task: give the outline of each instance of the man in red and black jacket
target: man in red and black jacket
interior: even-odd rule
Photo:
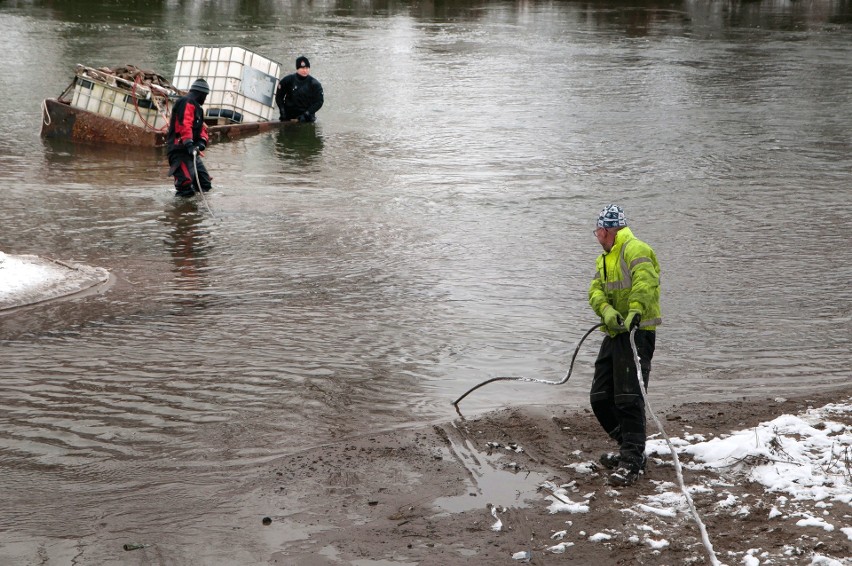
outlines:
[[[176,190],[176,196],[187,197],[191,196],[200,189],[206,192],[212,189],[211,178],[198,154],[204,151],[209,139],[206,125],[203,121],[204,112],[202,107],[211,88],[203,78],[198,78],[191,86],[188,94],[177,101],[172,109],[169,128],[166,141],[170,168],[168,174],[173,176]]]

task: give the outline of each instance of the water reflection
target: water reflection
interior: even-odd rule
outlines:
[[[294,124],[294,125],[281,128],[277,131],[276,144],[276,155],[285,160],[300,163],[315,161],[322,153],[324,144],[322,136],[318,129],[316,124]]]
[[[161,220],[170,226],[166,243],[174,265],[173,273],[176,273],[175,288],[180,291],[189,293],[179,293],[178,302],[183,306],[201,308],[206,306],[203,292],[206,286],[205,275],[207,267],[207,257],[210,252],[208,238],[210,233],[202,229],[205,211],[196,197],[191,199],[175,198],[175,205],[167,208]]]
[[[94,186],[114,194],[119,187],[135,186],[143,182],[166,183],[168,166],[163,150],[154,148],[140,148],[115,144],[97,144],[75,143],[68,140],[53,138],[41,138],[43,150],[38,156],[43,162],[36,170],[47,186],[54,186],[63,183],[75,183],[81,188]],[[141,180],[137,172],[141,169],[148,171],[145,177]]]
[[[447,2],[400,3],[387,0],[378,0],[355,3],[343,0],[307,7],[297,1],[263,0],[256,2],[235,2],[231,0],[209,0],[203,9],[193,3],[157,2],[134,0],[108,5],[96,0],[41,1],[20,2],[16,5],[32,12],[34,7],[53,19],[82,25],[144,27],[159,34],[160,27],[177,18],[184,26],[205,25],[215,29],[220,27],[273,25],[278,21],[310,20],[310,16],[323,13],[343,17],[380,18],[407,15],[420,20],[451,20],[472,21],[487,18],[494,13],[526,15],[541,13],[553,14],[553,7],[529,1],[511,2],[489,2],[482,0],[466,0]],[[852,15],[848,2],[791,2],[787,0],[736,0],[712,3],[692,0],[657,1],[610,0],[606,2],[569,2],[570,10],[601,27],[623,29],[628,36],[641,36],[654,26],[676,21],[691,21],[701,25],[713,24],[717,28],[739,26],[767,29],[789,30],[829,23],[839,24],[849,22]],[[97,32],[102,27],[89,28]]]

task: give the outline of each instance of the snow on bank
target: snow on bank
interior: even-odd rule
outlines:
[[[767,521],[779,518],[793,520],[797,527],[816,527],[828,532],[833,532],[836,526],[824,518],[807,512],[799,503],[810,502],[814,510],[831,508],[836,504],[852,506],[852,398],[843,403],[832,403],[819,408],[811,408],[799,416],[783,415],[750,429],[737,431],[708,440],[698,435],[671,440],[679,455],[690,456],[692,461],[682,462],[684,468],[717,472],[735,480],[752,482],[763,486],[765,494],[776,494],[776,501],[785,511],[773,506],[766,516]],[[680,512],[685,512],[686,500],[673,484],[660,483],[657,495],[645,497],[649,502],[661,506],[669,504]],[[728,492],[725,498],[717,502],[717,507],[728,509],[735,515],[746,516],[754,512],[745,501]],[[646,450],[649,456],[660,455],[670,460],[671,454],[664,438],[649,440]],[[814,552],[808,565],[843,566],[852,563],[846,558],[838,560]],[[749,549],[742,558],[742,563],[752,566],[761,564],[767,553],[758,555],[754,549]],[[692,493],[712,489],[709,485],[686,487]],[[851,518],[850,510],[839,514],[845,522]],[[784,554],[795,554],[797,550],[789,544]]]
[[[693,469],[722,471],[741,475],[749,480],[763,485],[767,492],[788,494],[795,500],[834,501],[847,504],[852,503],[852,484],[850,480],[852,452],[852,426],[831,419],[839,416],[852,414],[852,400],[846,403],[837,403],[810,410],[799,416],[782,415],[769,422],[762,423],[752,429],[743,430],[706,441],[690,443],[688,438],[681,443],[674,443],[678,454],[690,454],[694,461],[685,465]],[[669,456],[670,452],[663,438],[648,441],[647,454]]]
[[[67,270],[58,265],[33,263],[29,258],[33,256],[11,256],[0,252],[0,298],[5,299],[39,285],[47,285],[62,281]]]
[[[705,507],[702,513],[720,513],[743,518],[753,513],[763,521],[782,521],[798,528],[818,528],[827,534],[837,531],[852,540],[852,403],[851,399],[810,409],[799,415],[783,415],[752,428],[721,435],[709,440],[700,435],[688,434],[681,438],[670,439],[684,468],[713,474],[701,475],[703,484],[685,486],[692,495],[712,496],[720,491],[719,498],[712,507]],[[813,566],[852,566],[852,559],[842,555],[836,558],[817,552],[809,552],[797,546],[798,541],[794,538],[788,544],[771,552],[764,549],[744,548],[736,552],[716,553],[719,559],[752,566],[791,562]],[[644,501],[623,511],[637,517],[656,517],[656,524],[687,521],[690,516],[686,499],[678,486],[671,482],[656,482],[656,493],[639,497]],[[541,486],[553,494],[545,498],[552,502],[549,512],[590,513],[587,495],[585,505],[570,501],[567,489],[573,485],[556,486],[548,482]],[[637,524],[638,534],[623,533],[631,542],[647,544],[658,554],[666,551],[670,544],[652,526]],[[672,457],[665,439],[656,436],[647,442],[646,453],[660,465],[671,465]],[[731,492],[732,485],[745,483],[762,486],[769,502],[753,506],[754,498],[742,493],[738,496]],[[598,533],[589,537],[590,541],[605,545],[611,534]],[[546,549],[554,553],[571,553],[565,543]],[[619,491],[611,490],[607,493],[617,495]],[[816,541],[812,531],[808,536]]]
[[[80,265],[73,265],[29,255],[10,255],[0,252],[0,310],[36,303],[76,293],[108,280],[109,274],[105,269]]]

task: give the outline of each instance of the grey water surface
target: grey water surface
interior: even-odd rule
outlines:
[[[598,210],[613,201],[625,207],[632,230],[656,249],[662,267],[664,324],[659,330],[650,393],[656,403],[802,394],[850,383],[852,224],[852,13],[847,2],[322,2],[68,2],[6,1],[0,4],[0,252],[34,254],[106,268],[116,281],[101,294],[0,315],[0,474],[3,478],[0,535],[10,545],[61,532],[70,515],[83,526],[131,514],[141,522],[189,521],[174,490],[189,479],[223,501],[223,479],[284,454],[360,434],[457,417],[450,402],[482,380],[503,374],[560,380],[579,339],[596,321],[587,304],[587,287],[599,247],[591,232]],[[205,161],[214,178],[210,215],[201,204],[174,199],[163,152],[41,140],[42,98],[56,96],[71,82],[75,63],[97,66],[137,65],[170,77],[180,45],[240,45],[292,67],[297,55],[307,55],[326,92],[318,122],[209,147]],[[510,405],[550,403],[583,408],[599,337],[583,344],[569,383],[559,386],[501,383],[480,389],[461,404],[467,414]],[[99,502],[120,497],[123,511],[104,511]],[[173,512],[163,517],[162,503],[176,497]]]

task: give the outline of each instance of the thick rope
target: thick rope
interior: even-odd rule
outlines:
[[[198,193],[200,194],[204,204],[211,216],[215,216],[210,206],[209,205],[204,192],[200,184],[197,167],[197,153],[193,153],[193,163],[195,172],[195,176],[196,184],[198,188]]]
[[[636,328],[633,328],[630,332],[629,338],[633,353],[635,366],[637,370],[637,375],[642,390],[647,412],[652,418],[657,427],[664,438],[672,454],[679,486],[686,500],[691,513],[700,530],[702,541],[708,554],[710,561],[713,566],[723,566],[717,558],[705,526],[700,517],[695,507],[691,496],[686,488],[683,477],[681,465],[674,446],[659,420],[652,409],[642,375],[640,361],[634,339]]]
[[[52,121],[49,111],[47,107],[46,100],[43,100],[42,103],[43,117],[44,115],[43,121],[44,125],[50,125]]]
[[[134,108],[137,115],[144,124],[144,128],[159,132],[167,132],[169,125],[169,118],[164,114],[156,100],[153,90],[149,87],[151,96],[150,99],[165,121],[164,126],[157,128],[148,122],[139,109],[138,98],[136,94],[136,88],[141,82],[142,77],[141,76],[137,76],[131,87],[131,92]]]
[[[458,403],[464,399],[468,395],[477,389],[492,382],[501,381],[507,381],[511,380],[515,381],[532,382],[550,385],[559,385],[565,383],[569,378],[572,372],[575,360],[579,351],[580,347],[587,337],[595,330],[604,324],[596,324],[585,333],[579,342],[573,354],[568,371],[564,378],[560,381],[551,381],[525,377],[519,376],[504,376],[492,378],[481,383],[470,389],[452,403],[458,411]]]

